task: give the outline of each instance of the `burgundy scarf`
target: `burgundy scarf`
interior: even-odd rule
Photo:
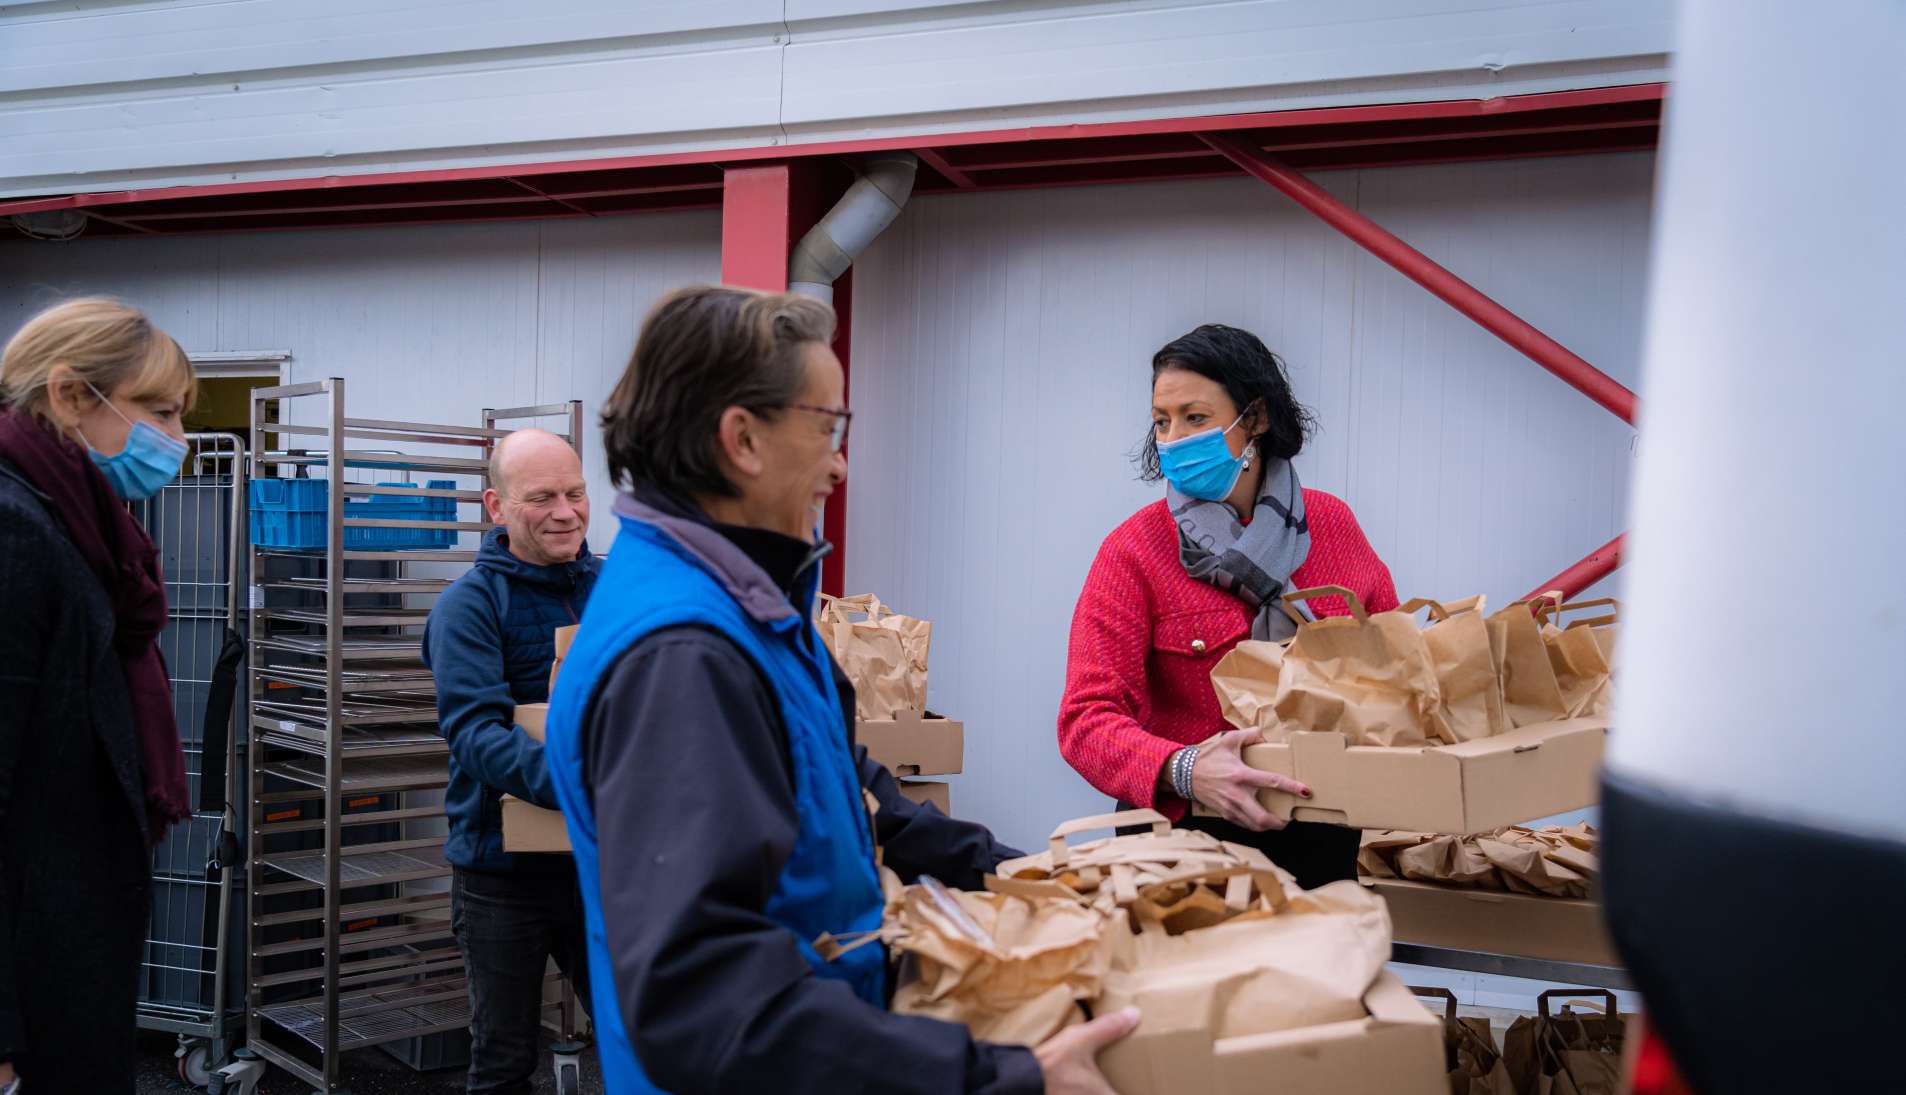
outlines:
[[[63,438],[33,415],[14,408],[0,408],[0,456],[10,461],[46,496],[69,538],[108,592],[115,618],[114,643],[128,687],[144,780],[149,839],[156,846],[171,824],[190,816],[190,797],[183,753],[173,711],[171,687],[156,638],[167,623],[166,595],[155,546],[81,446]]]

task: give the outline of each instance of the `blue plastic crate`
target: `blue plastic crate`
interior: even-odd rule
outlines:
[[[325,523],[328,506],[328,481],[323,479],[288,479],[266,478],[249,481],[249,532],[254,546],[280,550],[323,550],[326,542]],[[408,498],[392,495],[373,495],[361,501],[345,500],[344,516],[356,518],[455,522],[457,501],[453,499],[427,496]],[[457,529],[344,528],[345,549],[410,550],[449,549],[456,545]],[[426,485],[432,489],[457,489],[455,480],[432,480]],[[388,483],[381,486],[411,487],[415,484]]]

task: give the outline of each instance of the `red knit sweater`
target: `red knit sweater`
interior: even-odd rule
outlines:
[[[1227,729],[1209,676],[1219,660],[1249,633],[1254,613],[1241,599],[1188,576],[1179,558],[1177,530],[1163,499],[1142,509],[1107,536],[1088,574],[1075,611],[1070,635],[1066,689],[1057,722],[1061,755],[1095,787],[1125,803],[1154,808],[1174,819],[1184,816],[1187,802],[1157,788],[1160,770],[1172,751]],[[1291,589],[1341,584],[1355,592],[1370,613],[1398,607],[1390,571],[1371,547],[1347,504],[1328,493],[1304,490],[1311,542],[1308,558],[1291,576]],[[1348,613],[1340,597],[1311,602],[1312,611],[1321,616]]]

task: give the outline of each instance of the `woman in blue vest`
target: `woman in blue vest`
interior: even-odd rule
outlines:
[[[1001,860],[1017,855],[983,829],[903,799],[890,775],[853,744],[853,693],[808,621],[821,559],[831,548],[815,534],[821,505],[845,478],[844,370],[829,347],[835,319],[826,304],[798,297],[702,286],[671,294],[646,319],[630,364],[602,412],[610,473],[625,490],[614,507],[621,526],[553,695],[546,758],[572,836],[585,905],[596,1023],[605,1083],[610,1094],[728,1092],[1109,1093],[1093,1056],[1137,1024],[1129,1010],[1074,1028],[1033,1050],[974,1041],[963,1026],[887,1012],[886,956],[872,945],[823,961],[810,941],[879,927],[882,902],[873,849],[907,882],[924,874],[971,889]],[[879,803],[870,821],[866,793]]]

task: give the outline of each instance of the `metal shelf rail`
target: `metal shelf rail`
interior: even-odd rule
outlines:
[[[481,504],[492,446],[509,432],[508,419],[566,416],[572,445],[583,426],[580,402],[484,412],[482,427],[351,418],[346,415],[345,381],[334,378],[252,391],[252,475],[322,477],[328,485],[321,550],[251,549],[248,703],[251,755],[246,1038],[253,1053],[323,1092],[338,1091],[342,1053],[467,1028],[468,1005],[462,960],[452,936],[442,835],[416,835],[414,824],[443,818],[438,791],[447,784],[447,748],[436,728],[434,684],[421,659],[421,636],[431,600],[453,580],[444,564],[472,563],[476,550],[345,549],[347,528],[454,530],[462,543],[491,527],[487,520],[405,520],[347,515],[346,500],[386,495],[450,498],[459,508]],[[418,472],[476,483],[473,488],[397,486],[348,478]],[[323,451],[292,450],[285,438],[318,438]],[[351,442],[376,442],[378,449],[353,448]]]

